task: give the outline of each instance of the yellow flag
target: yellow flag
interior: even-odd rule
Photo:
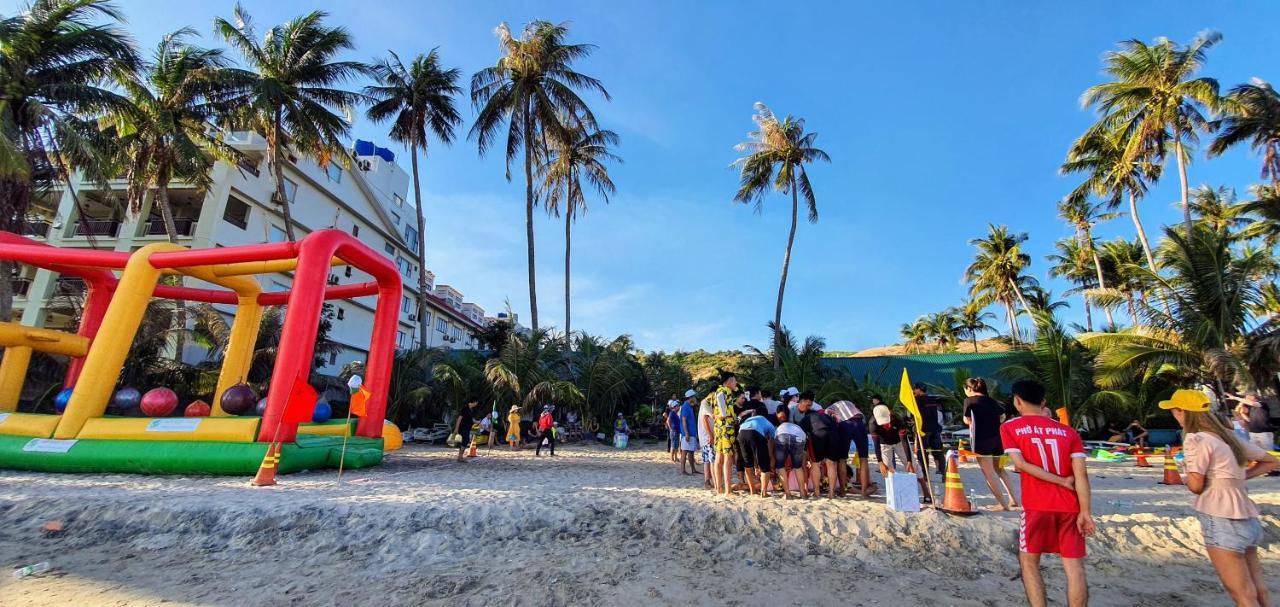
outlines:
[[[922,416],[915,398],[907,371],[904,367],[901,381],[899,398],[904,407],[915,417],[917,433],[923,429],[923,423]]]

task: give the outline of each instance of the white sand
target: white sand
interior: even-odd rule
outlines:
[[[1016,575],[1016,514],[986,513],[970,518],[888,512],[881,500],[791,501],[753,497],[717,498],[700,488],[701,478],[682,477],[657,447],[619,451],[602,447],[565,447],[554,460],[497,449],[466,465],[454,464],[444,449],[411,447],[390,456],[382,467],[347,474],[339,488],[333,472],[289,475],[275,488],[250,489],[248,479],[66,475],[0,472],[0,605],[424,605],[626,605],[649,604],[800,605],[1016,605],[1025,602]],[[1159,461],[1151,469],[1091,462],[1100,532],[1089,544],[1088,572],[1094,605],[1226,605],[1227,601],[1203,552],[1185,488],[1158,486]],[[1261,479],[1250,484],[1270,542],[1280,533],[1280,479]],[[1061,604],[1065,585],[1056,557],[1045,557],[1052,602]],[[14,581],[8,568],[49,560],[55,570],[41,577]],[[65,521],[67,532],[60,538],[43,538],[39,527],[49,520]],[[987,493],[975,464],[961,470],[967,488]],[[1264,550],[1264,566],[1280,589],[1276,553]]]

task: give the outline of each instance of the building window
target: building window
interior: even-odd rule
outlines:
[[[436,323],[436,327],[437,331],[444,335],[447,331],[447,326],[446,321],[442,318],[438,318]]]
[[[269,242],[276,243],[284,242],[288,239],[285,230],[281,227],[271,223],[270,227]]]
[[[229,196],[224,211],[223,220],[243,230],[246,229],[250,212],[250,208],[248,204],[234,196]]]
[[[352,269],[349,265],[344,268],[344,273],[345,277],[349,278],[352,277]]]
[[[397,256],[397,265],[401,273],[408,277],[412,277],[412,273],[410,263],[404,257]]]
[[[393,194],[393,200],[397,208],[398,207],[402,207],[404,202],[404,198],[397,194]]]
[[[402,313],[407,314],[412,314],[410,298],[406,295],[402,297]]]
[[[407,335],[404,331],[397,331],[397,336],[396,340],[397,348],[401,349],[405,349],[405,343]]]
[[[345,318],[345,310],[341,307],[337,307],[336,318],[340,320],[341,320]]]
[[[384,248],[385,252],[389,255],[394,255],[395,251],[394,247],[391,243],[387,242],[388,243],[384,243]]]
[[[394,212],[391,212],[392,219],[393,217],[393,222],[395,225],[399,225],[401,218],[399,214],[393,211]]]
[[[352,229],[352,235],[358,237],[359,235],[359,226],[353,224]]]
[[[297,183],[285,177],[284,182],[284,190],[286,198],[290,203],[295,202],[298,190],[298,186]]]
[[[337,354],[336,352],[332,352],[329,357],[329,366],[336,365],[337,358]]]
[[[419,251],[419,239],[417,230],[413,226],[406,225],[405,230],[405,237],[410,251],[416,255]]]
[[[342,182],[343,169],[335,163],[329,163],[326,168],[326,175],[331,182],[338,183]]]

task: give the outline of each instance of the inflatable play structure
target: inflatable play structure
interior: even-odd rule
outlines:
[[[361,468],[382,462],[384,422],[392,449],[399,445],[399,431],[384,420],[401,294],[401,277],[391,261],[340,230],[326,229],[313,232],[300,241],[191,250],[171,243],[150,244],[132,252],[54,247],[0,231],[0,258],[83,279],[87,294],[76,334],[0,321],[0,345],[5,348],[0,367],[0,468],[46,471],[199,474],[254,474],[272,442],[280,442],[278,472],[337,467],[345,451],[344,468]],[[235,315],[212,401],[180,405],[174,392],[166,388],[117,386],[118,377],[152,298],[234,305]],[[339,420],[315,424],[290,422],[284,412],[310,373],[320,315],[325,300],[376,296],[376,308],[364,378],[365,414],[349,423]],[[71,358],[56,404],[60,414],[17,413],[16,408],[33,350]],[[263,410],[254,416],[258,398],[244,385],[264,306],[286,305],[282,333]],[[373,277],[372,283],[328,285],[331,266],[348,265]],[[253,275],[293,271],[292,289],[265,293]],[[217,288],[203,288],[160,284],[170,274],[195,278]],[[327,416],[328,405],[313,398],[304,406],[320,420]],[[122,412],[154,417],[109,415]]]

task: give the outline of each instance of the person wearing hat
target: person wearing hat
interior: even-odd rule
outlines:
[[[684,398],[677,413],[680,448],[682,453],[681,470],[682,474],[693,475],[699,473],[693,454],[699,450],[699,444],[696,413],[693,406],[696,396],[696,390],[690,389],[684,393]],[[686,464],[690,470],[686,473]]]
[[[1187,476],[1185,485],[1195,496],[1191,505],[1200,523],[1206,552],[1223,585],[1236,605],[1270,605],[1270,600],[1257,550],[1263,538],[1258,507],[1248,496],[1246,480],[1269,473],[1280,467],[1280,460],[1252,442],[1241,441],[1219,416],[1211,411],[1211,400],[1200,390],[1179,389],[1167,400],[1159,404],[1161,409],[1169,410],[1184,431],[1183,456]]]
[[[513,405],[510,409],[508,415],[508,427],[506,439],[510,446],[512,451],[519,450],[521,441],[521,412],[518,405]]]
[[[539,457],[541,450],[544,446],[548,446],[551,458],[555,456],[555,448],[557,437],[557,433],[555,430],[555,422],[553,416],[554,406],[549,404],[544,406],[543,410],[538,419],[537,426],[541,437],[535,450],[535,457]]]
[[[1239,403],[1235,410],[1236,415],[1243,421],[1247,432],[1249,441],[1266,451],[1274,449],[1274,435],[1270,427],[1270,417],[1268,408],[1259,398],[1257,392],[1247,391],[1244,396],[1226,393],[1225,397]]]
[[[673,394],[661,416],[668,434],[667,441],[667,447],[672,463],[680,463],[680,456],[681,452],[680,445],[679,411],[680,405],[680,401]]]

